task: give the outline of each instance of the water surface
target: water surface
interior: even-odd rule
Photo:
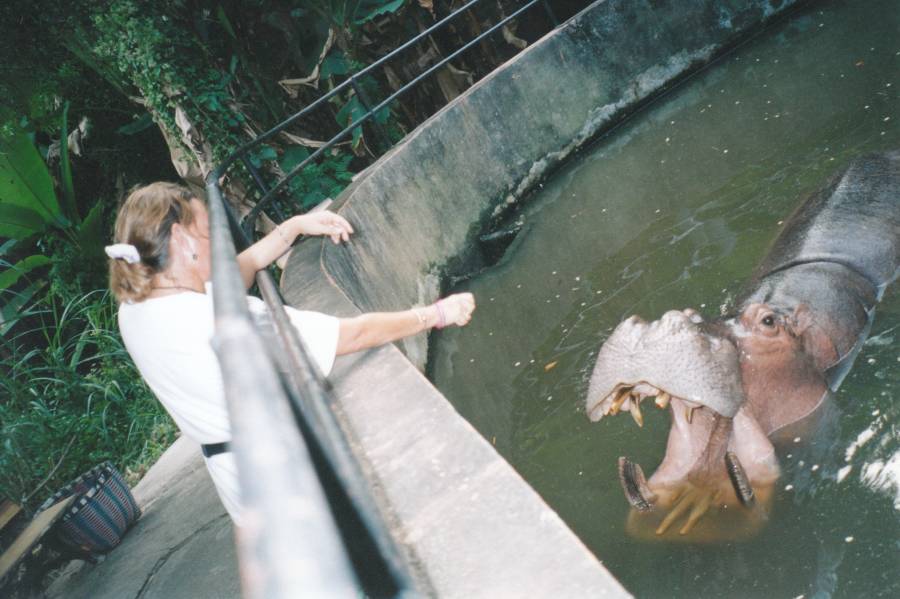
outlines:
[[[669,424],[666,412],[644,409],[646,424],[640,431],[627,416],[590,424],[582,410],[595,352],[617,323],[632,313],[655,319],[668,309],[692,306],[709,318],[723,311],[798,203],[861,153],[900,147],[898,96],[900,65],[900,0],[820,3],[776,25],[631,119],[547,182],[521,215],[527,226],[499,265],[461,286],[477,295],[479,307],[469,327],[436,335],[430,367],[432,378],[458,409],[536,489],[632,593],[641,597],[900,597],[900,431],[900,366],[896,340],[900,332],[900,292],[890,288],[878,310],[872,334],[836,398],[837,413],[825,419],[818,434],[780,452],[783,471],[769,526],[752,540],[710,546],[648,543],[629,538],[623,530],[628,507],[616,478],[616,457],[626,454],[652,471],[662,458]]]

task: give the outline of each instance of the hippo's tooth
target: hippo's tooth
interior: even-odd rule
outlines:
[[[742,466],[735,453],[728,451],[725,456],[726,468],[733,487],[738,498],[745,507],[749,507],[754,503],[755,499],[754,493],[751,485]]]
[[[671,399],[671,397],[667,392],[661,391],[656,395],[655,403],[659,408],[664,409],[667,407]]]
[[[632,403],[630,411],[631,416],[639,427],[643,427],[643,418],[642,414],[640,410],[640,399],[632,395]]]
[[[687,406],[685,406],[685,416],[688,423],[689,424],[693,423],[692,422],[694,410],[698,408]]]
[[[665,517],[655,531],[656,535],[663,535],[683,514],[688,513],[687,520],[679,531],[680,536],[689,533],[696,523],[708,510],[711,504],[717,500],[719,492],[696,488],[689,488],[679,495],[673,508]]]
[[[617,393],[607,413],[614,416],[619,412],[623,404],[630,396],[631,387],[622,387]]]
[[[679,518],[684,512],[688,510],[695,501],[697,489],[690,489],[683,494],[678,500],[674,507],[665,517],[655,531],[656,535],[661,535],[665,533],[675,520]]]
[[[704,493],[693,507],[685,523],[679,531],[680,535],[688,534],[696,523],[708,510],[711,504],[717,500],[718,492],[712,493]]]
[[[620,480],[627,500],[633,507],[640,511],[647,511],[652,507],[652,503],[656,500],[656,496],[649,488],[642,470],[640,466],[623,456],[618,459],[618,471]]]

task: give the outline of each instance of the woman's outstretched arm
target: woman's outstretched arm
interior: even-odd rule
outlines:
[[[327,235],[336,243],[349,240],[349,236],[354,232],[348,221],[338,214],[326,210],[322,210],[292,217],[281,224],[264,237],[239,254],[237,259],[242,278],[247,288],[251,287],[254,281],[256,272],[268,266],[290,249],[298,235]]]
[[[398,312],[367,313],[359,316],[340,320],[337,355],[348,354],[389,343],[437,326],[463,326],[468,323],[475,308],[475,301],[472,293],[461,293],[449,296],[432,305]]]

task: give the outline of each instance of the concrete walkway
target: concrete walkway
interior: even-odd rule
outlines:
[[[54,579],[43,595],[49,599],[189,599],[210,598],[225,599],[241,597],[233,527],[219,500],[205,467],[198,446],[181,437],[171,446],[132,491],[144,513],[118,547],[108,554],[105,560],[95,565],[76,560],[50,576]]]

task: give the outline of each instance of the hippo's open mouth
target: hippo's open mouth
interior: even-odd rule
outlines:
[[[627,411],[639,427],[643,425],[642,402],[651,397],[658,408],[671,408],[673,424],[665,460],[648,483],[639,465],[623,457],[619,461],[620,478],[627,500],[638,510],[649,510],[657,498],[656,490],[679,482],[728,475],[738,500],[747,505],[753,501],[753,492],[736,454],[728,451],[733,419],[745,401],[742,385],[738,350],[722,329],[704,322],[694,310],[669,311],[661,319],[649,323],[637,317],[631,317],[619,325],[600,350],[590,383],[586,404],[587,413],[592,422]]]
[[[709,327],[694,310],[669,311],[660,319],[649,324],[635,315],[621,323],[601,348],[591,379],[587,399],[587,413],[592,421],[597,421],[606,415],[614,415],[623,410],[631,412],[637,422],[641,423],[640,404],[643,399],[654,395],[658,406],[666,407],[672,397],[678,397],[690,410],[704,406],[725,417],[733,417],[744,402],[738,352],[733,343]]]

